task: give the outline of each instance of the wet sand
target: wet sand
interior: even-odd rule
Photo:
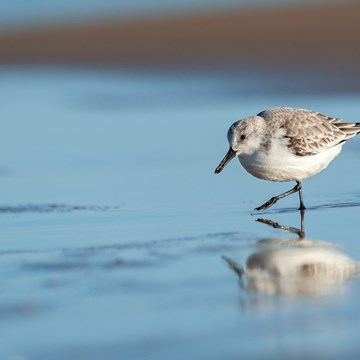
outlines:
[[[343,3],[338,4],[304,5],[288,7],[284,6],[217,12],[178,14],[159,17],[141,18],[124,21],[115,19],[73,24],[66,24],[35,28],[3,31],[0,35],[0,64],[28,63],[39,64],[119,66],[123,67],[162,68],[187,67],[207,69],[228,69],[248,67],[264,70],[273,69],[305,70],[311,68],[327,69],[345,75],[350,83],[356,83],[353,74],[358,72],[358,65],[360,61],[360,47],[356,39],[360,31],[360,3]]]

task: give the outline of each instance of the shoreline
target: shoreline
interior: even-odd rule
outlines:
[[[276,7],[228,11],[184,14],[125,22],[115,20],[54,26],[6,31],[0,32],[0,64],[59,64],[68,65],[75,64],[106,66],[157,68],[166,67],[202,67],[212,69],[249,67],[303,69],[316,67],[333,69],[344,66],[356,70],[360,61],[360,46],[356,46],[354,36],[360,33],[360,4],[348,3],[344,4],[329,4],[280,8]]]

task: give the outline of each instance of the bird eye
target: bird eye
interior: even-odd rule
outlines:
[[[240,139],[241,137],[241,140],[244,140],[246,137],[246,135],[242,134],[244,135],[241,135]]]

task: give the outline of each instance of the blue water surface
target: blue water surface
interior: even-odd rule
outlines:
[[[0,106],[2,118],[0,176],[0,272],[0,359],[7,359],[142,359],[325,358],[359,357],[360,348],[358,343],[360,284],[355,273],[351,275],[340,259],[333,265],[345,273],[339,280],[326,278],[316,283],[316,293],[284,293],[281,286],[272,294],[250,291],[229,268],[221,256],[225,255],[243,266],[250,255],[258,252],[257,241],[296,239],[296,236],[254,221],[260,217],[295,227],[301,226],[297,195],[282,200],[267,212],[255,215],[253,209],[274,195],[289,189],[294,184],[266,182],[250,177],[234,159],[219,176],[212,173],[228,148],[226,133],[231,122],[273,106],[292,106],[308,108],[356,122],[359,94],[286,93],[276,89],[274,76],[251,73],[167,73],[27,68],[3,68],[0,72]],[[304,182],[306,236],[357,262],[360,258],[358,231],[360,197],[359,178],[359,138],[345,145],[343,152],[324,172]],[[280,263],[291,265],[286,255]],[[321,291],[328,281],[330,291]]]
[[[292,6],[302,4],[316,4],[325,2],[325,0],[317,0],[316,2],[308,0],[207,0],[199,0],[195,1],[189,0],[154,0],[150,1],[144,0],[105,0],[101,1],[91,0],[53,0],[45,3],[40,0],[33,0],[31,1],[21,0],[2,2],[0,17],[0,29],[22,28],[32,26],[42,26],[56,23],[84,21],[94,19],[115,17],[122,19],[136,18],[146,16],[153,16],[188,12],[252,8],[260,6]],[[337,2],[340,0],[332,0],[332,2]]]

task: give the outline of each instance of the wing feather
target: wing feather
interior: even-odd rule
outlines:
[[[333,118],[311,110],[290,108],[273,108],[265,111],[259,114],[265,118],[268,122],[273,124],[274,130],[280,123],[280,129],[282,136],[288,139],[288,147],[296,156],[309,156],[317,154],[327,149],[337,145],[351,137],[355,136],[360,130],[355,123],[343,123],[341,119],[337,118]]]
[[[295,154],[299,156],[309,156],[317,154],[336,145],[337,145],[347,138],[346,133],[339,126],[341,122],[341,119],[328,117],[328,116],[313,111],[300,109],[294,111],[292,115],[286,123],[286,132],[285,137],[289,138],[288,146],[293,152]]]

